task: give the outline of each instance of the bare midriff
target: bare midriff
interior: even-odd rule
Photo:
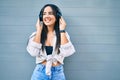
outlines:
[[[55,64],[52,63],[52,66],[59,66],[61,63],[57,61],[57,63]],[[46,65],[47,61],[46,60],[41,63],[41,64]]]

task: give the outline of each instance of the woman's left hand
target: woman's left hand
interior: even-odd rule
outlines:
[[[60,27],[60,30],[65,30],[66,26],[66,23],[62,16],[61,15],[60,21],[60,25],[59,23]]]

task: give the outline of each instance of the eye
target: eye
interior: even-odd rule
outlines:
[[[49,12],[49,15],[53,15],[54,13],[53,12]]]
[[[43,15],[46,15],[46,12],[43,12]]]

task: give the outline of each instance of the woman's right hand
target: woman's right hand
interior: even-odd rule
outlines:
[[[41,23],[38,17],[38,19],[36,25],[36,30],[37,28],[36,34],[33,40],[34,41],[38,43],[42,42],[41,41],[41,36],[40,36],[42,31],[43,25],[42,21]]]
[[[40,23],[39,17],[36,24],[36,26],[37,32],[41,32],[43,27],[43,22],[41,21]]]

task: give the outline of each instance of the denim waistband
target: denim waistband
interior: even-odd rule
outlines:
[[[53,71],[55,71],[63,68],[63,64],[61,64],[57,66],[52,66],[51,69]],[[44,68],[46,67],[46,65],[40,63],[36,65],[43,67],[41,68]]]

